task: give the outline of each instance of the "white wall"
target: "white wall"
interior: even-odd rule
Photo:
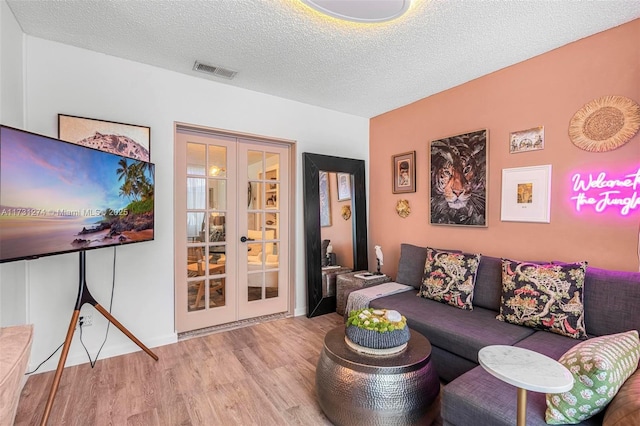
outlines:
[[[0,4],[0,123],[16,127],[23,127],[24,106],[23,97],[23,33],[6,2],[2,0]],[[23,324],[27,321],[27,294],[25,270],[24,264],[14,263],[0,265],[0,326]]]
[[[18,127],[23,126],[23,59],[22,46],[23,33],[6,1],[2,0],[0,3],[0,119],[3,124]]]
[[[173,241],[173,134],[175,121],[297,141],[296,232],[295,313],[306,313],[306,297],[302,194],[302,152],[313,152],[368,160],[369,123],[366,119],[250,91],[28,36],[25,45],[26,90],[25,97],[26,112],[25,125],[27,130],[51,136],[57,136],[57,113],[151,126],[151,159],[156,165],[156,241],[117,248],[117,276],[113,313],[128,329],[150,347],[175,342],[174,321]],[[77,286],[77,253],[50,257],[27,262],[27,286],[29,290],[29,321],[35,324],[32,365],[40,362],[63,341],[75,301]],[[87,252],[88,283],[94,296],[107,309],[110,294],[112,249]],[[112,327],[101,358],[137,350],[136,346]],[[94,326],[85,329],[84,338],[93,357],[104,337],[106,321],[94,312]],[[67,365],[87,362],[76,332]],[[56,356],[43,367],[43,371],[55,368]],[[86,305],[82,313],[94,310]]]

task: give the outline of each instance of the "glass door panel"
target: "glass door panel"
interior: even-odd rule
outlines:
[[[226,217],[225,213],[211,212],[209,219],[209,242],[226,242]]]
[[[273,235],[275,240],[279,238],[279,223],[280,225],[279,217],[279,213],[266,212],[265,215],[266,220],[265,221],[265,229],[274,231]]]
[[[187,178],[187,209],[205,209],[205,178]]]
[[[221,278],[210,279],[209,291],[210,297],[209,296],[210,304],[210,308],[216,307],[220,307],[225,306],[226,302],[225,294],[226,282],[226,277],[219,277]]]
[[[186,152],[187,158],[186,157],[187,165],[187,174],[194,175],[204,176],[206,168],[206,145],[201,143],[193,143],[189,142],[191,143],[187,143],[187,154]]]
[[[265,259],[265,269],[275,269],[279,268],[279,258],[278,254],[279,250],[279,242],[268,243],[273,245],[269,250],[273,253],[268,253]]]
[[[249,150],[247,153],[247,176],[249,180],[256,180],[261,179],[262,174],[264,169],[263,160],[263,151],[257,151]]]
[[[208,172],[209,177],[220,177],[222,178],[227,177],[227,151],[226,147],[217,146],[213,145],[209,145],[208,148],[209,153]]]
[[[247,287],[247,301],[250,302],[258,301],[263,299],[263,272],[250,271],[248,274]]]
[[[279,293],[278,278],[278,271],[271,271],[269,272],[265,272],[265,298],[268,299],[273,298],[277,298]]]
[[[226,190],[226,180],[222,179],[209,179],[208,182],[209,186],[208,188],[209,194],[208,201],[209,199],[208,208],[212,210],[226,210],[227,206],[226,201],[227,197]]]

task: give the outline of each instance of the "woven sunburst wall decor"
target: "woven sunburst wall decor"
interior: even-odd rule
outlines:
[[[640,129],[640,105],[627,97],[619,96],[605,96],[593,100],[582,107],[572,118],[569,125],[569,136],[573,144],[584,150],[594,152],[606,152],[620,147],[629,141]]]

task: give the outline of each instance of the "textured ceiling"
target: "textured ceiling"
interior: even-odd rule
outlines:
[[[640,0],[549,0],[543,1],[415,0],[407,14],[397,20],[377,25],[345,22],[320,15],[298,0],[128,0],[66,0],[60,1],[6,0],[26,34],[152,65],[190,75],[364,117],[372,117],[585,37],[640,17]],[[239,72],[233,81],[192,71],[195,60],[208,64],[228,68]]]

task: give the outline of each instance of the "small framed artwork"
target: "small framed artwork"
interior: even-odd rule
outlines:
[[[510,153],[517,153],[538,150],[544,149],[544,127],[542,126],[537,127],[525,130],[510,133]]]
[[[348,173],[336,173],[337,181],[338,201],[345,201],[351,199],[351,175]]]
[[[320,213],[320,223],[321,227],[326,227],[331,226],[330,196],[329,179],[328,173],[325,171],[319,171],[319,191]]]
[[[550,223],[551,175],[552,165],[547,165],[505,169],[502,170],[502,188],[501,221],[534,222]]]
[[[416,182],[415,151],[412,151],[392,156],[393,178],[393,193],[409,193],[416,192]]]
[[[129,124],[58,114],[58,138],[65,141],[94,148],[115,154],[147,162],[150,161],[150,127]]]
[[[488,147],[488,131],[484,129],[431,141],[430,147],[430,223],[436,225],[450,225],[480,227],[487,227],[486,209],[487,203],[488,161],[487,157]]]

